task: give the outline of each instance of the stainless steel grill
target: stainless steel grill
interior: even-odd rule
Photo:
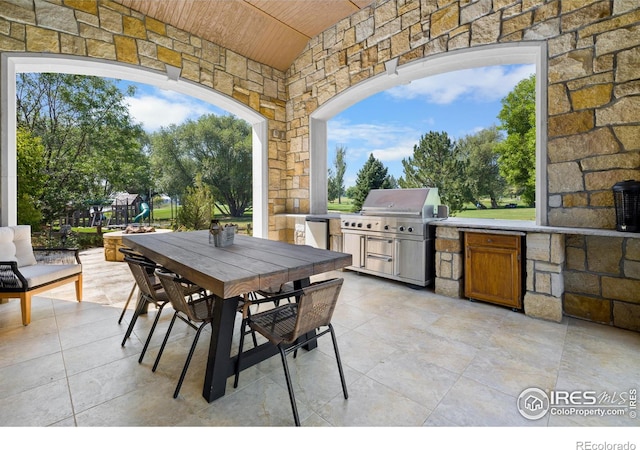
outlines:
[[[428,225],[431,221],[447,218],[447,207],[441,204],[437,188],[420,188],[418,189],[385,189],[371,190],[364,202],[360,214],[341,214],[341,228],[343,236],[343,251],[352,254],[353,263],[348,269],[380,276],[424,287],[433,282],[433,252],[434,236]]]

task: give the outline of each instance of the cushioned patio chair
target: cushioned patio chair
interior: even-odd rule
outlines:
[[[75,283],[76,301],[82,301],[82,266],[79,255],[79,250],[74,248],[33,248],[31,240],[31,228],[28,224],[19,226],[0,227],[0,300],[15,298],[19,298],[21,303],[22,324],[26,326],[31,322],[31,304],[32,296],[71,282]]]
[[[281,356],[293,414],[296,426],[300,425],[296,402],[286,356],[290,353],[328,333],[331,335],[343,391],[344,399],[348,399],[348,394],[336,338],[331,321],[343,282],[341,278],[316,282],[300,290],[296,303],[288,303],[263,312],[256,313],[244,318],[248,327],[265,337],[268,341],[277,346]],[[243,340],[241,335],[241,340],[235,374],[234,387],[238,385],[239,372],[243,349]],[[316,334],[316,330],[321,330]]]

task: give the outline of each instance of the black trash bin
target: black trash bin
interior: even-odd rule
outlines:
[[[613,190],[616,213],[616,227],[618,231],[633,232],[640,232],[640,182],[633,180],[626,180],[617,183],[613,186]]]

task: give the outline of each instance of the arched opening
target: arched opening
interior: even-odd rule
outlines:
[[[546,140],[546,101],[547,71],[546,44],[534,43],[499,44],[487,46],[480,49],[467,49],[454,51],[444,54],[425,58],[397,67],[397,59],[385,63],[386,71],[346,90],[317,109],[310,117],[310,165],[311,169],[310,190],[311,213],[324,213],[327,208],[327,123],[331,118],[352,105],[372,95],[402,84],[430,76],[458,70],[497,65],[534,64],[536,73],[536,224],[547,225]]]
[[[53,55],[3,54],[1,59],[2,75],[0,82],[0,98],[4,99],[2,106],[0,173],[0,224],[4,226],[17,224],[17,209],[16,198],[17,190],[16,167],[16,74],[31,72],[53,72],[114,78],[147,84],[185,94],[213,104],[250,123],[253,129],[252,140],[253,206],[254,235],[258,237],[268,237],[267,199],[268,185],[267,120],[260,114],[243,104],[229,97],[195,83],[179,78],[179,68],[167,66],[167,73],[115,63],[103,62],[88,58],[61,57]]]

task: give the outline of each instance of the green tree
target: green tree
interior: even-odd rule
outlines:
[[[346,163],[345,158],[346,152],[346,148],[341,146],[336,147],[336,152],[333,164],[335,171],[335,177],[332,171],[333,170],[329,169],[328,184],[328,199],[331,201],[338,199],[338,203],[341,203],[341,198],[345,193],[344,180],[344,176],[346,169]]]
[[[338,187],[336,181],[332,168],[328,168],[327,189],[327,198],[329,202],[332,202],[338,198]]]
[[[469,195],[465,175],[467,162],[459,147],[449,138],[446,132],[430,132],[420,137],[419,143],[414,146],[413,156],[402,160],[404,175],[398,181],[401,188],[411,188],[434,187],[438,189],[442,203],[448,205],[451,213],[461,211],[465,200]]]
[[[494,126],[471,135],[468,135],[456,142],[468,163],[466,169],[466,177],[468,190],[471,196],[470,200],[476,205],[481,197],[489,197],[493,208],[498,208],[498,199],[503,195],[506,185],[504,178],[500,174],[498,163],[498,155],[495,149],[501,139],[501,134],[497,127]]]
[[[495,149],[500,155],[498,161],[501,173],[508,183],[514,186],[521,195],[524,202],[532,206],[535,201],[535,190],[536,132],[535,121],[536,117],[535,108],[535,74],[519,82],[515,87],[502,101],[502,108],[498,116],[501,121],[500,129],[505,130],[507,134],[506,138]]]
[[[190,230],[195,230],[208,229],[210,223],[213,216],[214,200],[209,186],[204,183],[201,175],[197,174],[193,186],[188,186],[185,193],[182,196],[181,206],[178,212],[178,225]]]
[[[197,170],[197,163],[186,149],[181,138],[182,128],[176,125],[171,125],[149,135],[149,152],[154,182],[158,190],[172,197],[179,198],[185,191],[187,187],[193,184]]]
[[[368,194],[371,189],[388,189],[392,188],[392,183],[388,174],[388,169],[378,160],[371,153],[368,159],[357,175],[356,184],[352,192],[353,207],[353,211],[359,211],[361,208]]]
[[[51,73],[24,73],[17,76],[17,123],[32,135],[40,138],[44,149],[43,185],[40,199],[45,220],[50,223],[62,213],[67,206],[81,205],[89,199],[93,200],[110,196],[116,191],[125,190],[133,179],[141,186],[148,185],[150,180],[146,156],[142,150],[143,131],[140,125],[134,123],[129,113],[123,94],[113,81],[97,77]]]
[[[218,116],[211,114],[202,116],[197,120],[163,129],[150,137],[151,147],[153,154],[152,163],[155,174],[162,174],[158,183],[165,188],[168,195],[183,195],[185,187],[194,183],[196,171],[201,174],[203,183],[210,187],[217,208],[225,214],[239,218],[251,204],[252,196],[252,158],[251,129],[248,123],[232,116]]]
[[[39,138],[33,136],[26,130],[22,128],[18,128],[16,137],[17,149],[17,215],[18,223],[31,225],[33,229],[38,229],[42,222],[43,217],[39,200],[41,198],[44,181],[44,148]]]

